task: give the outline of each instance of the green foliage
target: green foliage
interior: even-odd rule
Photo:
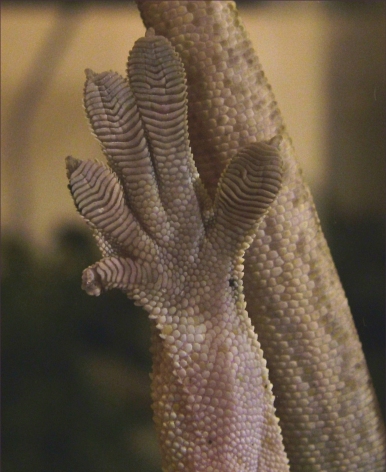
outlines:
[[[80,288],[80,277],[83,269],[99,258],[90,239],[77,230],[66,228],[57,235],[58,245],[56,254],[41,256],[25,243],[14,238],[3,238],[2,253],[2,323],[3,327],[2,358],[3,405],[2,462],[4,472],[62,472],[152,471],[159,470],[158,452],[151,417],[149,375],[151,360],[149,352],[150,332],[146,315],[119,292],[107,293],[97,299],[86,295]]]

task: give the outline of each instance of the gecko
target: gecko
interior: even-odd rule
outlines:
[[[70,186],[77,208],[93,228],[104,259],[84,272],[83,288],[94,296],[109,288],[119,287],[150,313],[152,331],[153,375],[153,408],[165,470],[288,470],[287,454],[291,470],[357,470],[382,471],[385,466],[384,431],[360,345],[346,299],[321,230],[310,192],[302,177],[291,142],[271,90],[245,32],[233,2],[158,2],[137,0],[146,27],[155,29],[156,38],[167,37],[183,62],[186,73],[190,143],[195,163],[191,159],[184,111],[159,112],[158,107],[169,106],[164,81],[159,96],[152,90],[158,75],[151,67],[159,65],[153,56],[145,75],[133,58],[128,65],[129,82],[112,97],[111,84],[102,86],[102,80],[120,80],[115,75],[99,76],[89,71],[85,91],[85,104],[94,132],[101,142],[111,168],[90,161],[66,160]],[[268,158],[282,162],[280,185],[260,212],[233,242],[227,226],[238,228],[246,207],[247,183],[253,165]],[[115,102],[108,115],[101,89]],[[266,183],[260,173],[257,196]],[[173,139],[184,136],[180,149]],[[235,348],[244,355],[233,358]],[[128,153],[133,164],[121,156]],[[168,127],[165,112],[173,123]],[[151,33],[146,40],[155,41]]]

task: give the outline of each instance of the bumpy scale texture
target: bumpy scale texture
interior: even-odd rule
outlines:
[[[185,74],[181,61],[168,41],[149,30],[146,36],[137,41],[129,57],[127,81],[114,72],[96,74],[88,69],[84,95],[84,103],[93,131],[100,142],[109,165],[67,157],[67,171],[71,192],[78,210],[92,228],[104,258],[83,272],[83,287],[90,295],[98,295],[105,290],[119,288],[147,310],[152,324],[152,348],[153,358],[152,389],[154,416],[161,449],[164,471],[247,472],[289,471],[273,401],[272,389],[262,351],[246,311],[243,293],[243,256],[264,216],[280,190],[282,177],[282,161],[278,148],[281,138],[248,145],[237,153],[222,176],[212,205],[199,178],[190,149],[187,126],[187,98]]]
[[[280,194],[256,232],[254,241],[246,253],[244,283],[248,312],[259,337],[269,369],[285,444],[292,471],[385,471],[385,434],[362,351],[349,308],[327,245],[321,230],[310,192],[302,177],[291,142],[287,134],[272,92],[238,15],[234,2],[224,1],[159,1],[137,0],[145,26],[155,28],[156,33],[168,37],[183,61],[187,75],[189,128],[192,150],[200,176],[210,195],[215,195],[219,177],[230,159],[249,143],[267,140],[278,134],[283,138],[279,147],[284,163],[283,185]]]

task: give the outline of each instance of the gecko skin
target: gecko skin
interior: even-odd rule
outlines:
[[[94,229],[104,259],[84,272],[83,286],[90,295],[117,286],[149,311],[152,322],[153,380],[153,404],[165,470],[272,471],[289,470],[273,406],[273,398],[261,349],[246,314],[242,288],[244,251],[255,238],[246,255],[244,282],[249,314],[258,333],[270,371],[286,449],[292,470],[343,470],[384,471],[384,434],[361,349],[347,304],[319,224],[309,191],[303,181],[274,98],[238,17],[233,2],[138,2],[145,25],[168,37],[182,58],[187,72],[191,145],[201,178],[214,202],[213,206],[202,185],[190,156],[185,117],[185,92],[177,88],[183,72],[169,80],[159,56],[132,53],[129,68],[130,87],[114,73],[97,75],[88,71],[84,102],[95,133],[101,142],[113,172],[100,164],[67,159],[71,190],[78,209]],[[282,189],[275,201],[279,187],[281,158],[284,164]],[[162,41],[150,35],[147,42]]]
[[[282,190],[257,231],[254,241],[245,256],[244,286],[248,312],[259,338],[268,366],[285,445],[292,471],[385,471],[385,433],[363,354],[347,301],[322,231],[308,186],[304,183],[294,150],[272,92],[239,17],[234,2],[222,1],[137,1],[145,26],[154,28],[156,33],[167,37],[180,55],[186,69],[188,89],[188,117],[191,146],[200,177],[213,198],[220,175],[231,158],[248,143],[268,140],[276,135],[281,135],[280,153],[285,163]]]
[[[281,138],[248,145],[236,155],[221,178],[213,205],[199,178],[190,149],[187,127],[187,106],[186,79],[182,63],[167,39],[149,30],[146,37],[138,40],[129,56],[127,81],[114,72],[96,74],[88,69],[83,101],[92,127],[106,155],[109,167],[97,162],[67,158],[67,172],[71,192],[78,210],[94,231],[104,258],[83,272],[83,287],[90,295],[98,295],[105,290],[117,287],[149,312],[152,328],[152,349],[153,357],[152,390],[154,417],[160,444],[164,471],[247,472],[289,471],[280,429],[273,405],[272,387],[260,346],[246,311],[242,288],[243,256],[257,228],[280,189],[282,177],[282,161],[277,148]]]

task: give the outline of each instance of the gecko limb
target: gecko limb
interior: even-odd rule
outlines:
[[[282,163],[277,140],[254,143],[240,150],[222,174],[213,205],[195,167],[188,136],[186,79],[182,62],[168,40],[149,30],[146,36],[137,41],[128,59],[128,80],[113,72],[95,73],[87,69],[84,93],[84,104],[93,132],[98,139],[107,158],[108,166],[95,162],[67,158],[67,171],[72,195],[78,210],[94,232],[104,258],[83,272],[82,286],[89,294],[96,295],[113,288],[119,288],[147,310],[151,321],[153,362],[152,393],[154,416],[162,457],[163,471],[288,471],[288,463],[273,402],[272,387],[261,348],[246,311],[243,290],[243,257],[252,240],[252,236],[280,191],[282,179]]]

